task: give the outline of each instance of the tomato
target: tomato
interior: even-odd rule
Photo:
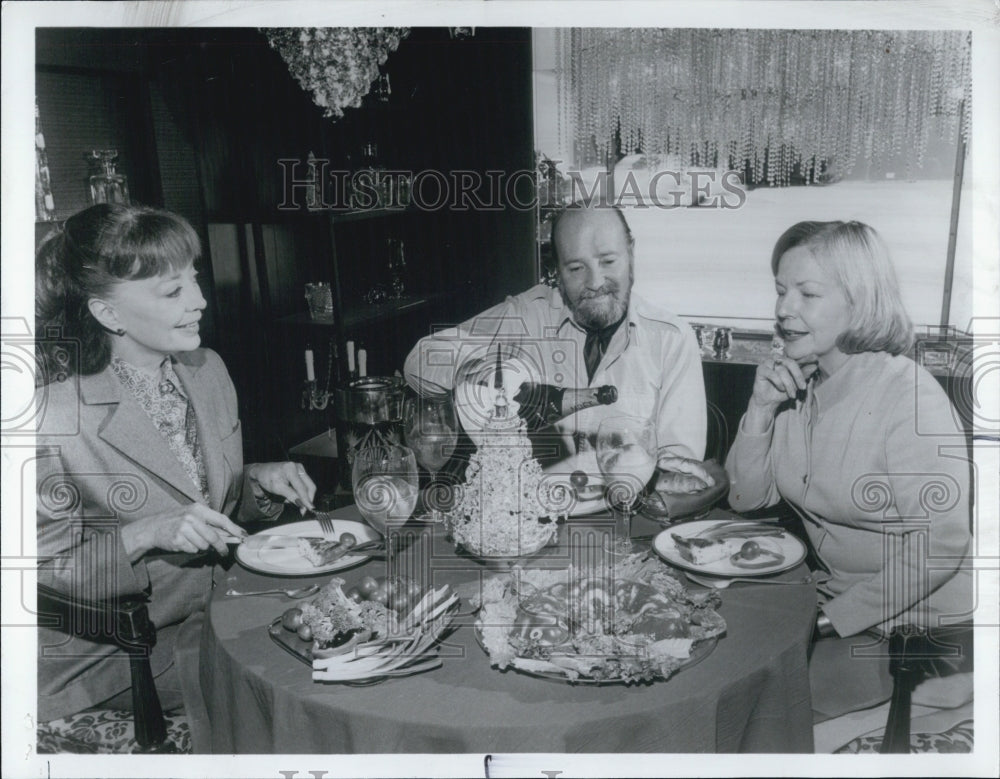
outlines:
[[[348,598],[355,603],[360,603],[364,601],[364,597],[360,591],[357,587],[352,587],[345,593]]]
[[[686,623],[682,619],[676,618],[667,618],[663,620],[663,626],[657,632],[659,638],[687,637],[689,634],[689,629]]]
[[[680,637],[688,637],[689,629],[683,619],[658,615],[649,615],[634,624],[632,628],[633,632],[650,634],[657,640]]]
[[[371,600],[379,603],[382,605],[387,605],[389,600],[389,593],[388,584],[383,577],[382,581],[378,582],[375,589],[368,598]]]
[[[352,534],[348,532],[344,532],[339,538],[339,542],[343,547],[348,548],[354,547],[357,543],[357,538]]]
[[[303,623],[298,627],[297,632],[300,639],[307,642],[313,640],[313,636],[311,627],[307,624]]]
[[[758,557],[761,552],[761,548],[757,542],[750,540],[743,544],[740,551],[740,556],[747,560],[752,560]]]
[[[282,626],[286,629],[294,631],[298,629],[303,623],[302,620],[302,612],[300,608],[295,607],[287,609],[282,616]]]
[[[371,599],[373,594],[378,586],[378,582],[373,576],[365,576],[360,581],[358,585],[358,590],[364,599]]]
[[[422,590],[418,581],[408,577],[398,577],[391,582],[389,589],[390,600],[388,605],[401,615],[407,615],[420,600],[422,596]]]
[[[570,480],[571,484],[575,487],[581,488],[586,486],[589,480],[588,475],[582,471],[578,470],[571,473]]]

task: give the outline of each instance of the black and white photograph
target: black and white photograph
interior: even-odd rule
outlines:
[[[227,2],[9,2],[3,11],[2,297],[3,777],[116,777],[993,776],[1000,772],[998,682],[1000,459],[1000,16],[995,2],[760,0],[705,2]]]

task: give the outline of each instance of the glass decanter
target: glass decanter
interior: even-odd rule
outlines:
[[[89,177],[89,196],[91,204],[112,203],[129,204],[130,200],[128,188],[127,177],[115,171],[115,161],[119,155],[116,149],[107,150],[93,150],[85,154],[85,158],[97,172]]]

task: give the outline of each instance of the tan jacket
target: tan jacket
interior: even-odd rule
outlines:
[[[174,634],[182,621],[205,606],[211,587],[214,554],[150,553],[131,564],[120,539],[119,527],[148,515],[205,500],[140,404],[107,367],[103,372],[48,385],[38,391],[37,490],[38,575],[40,583],[90,599],[146,592],[150,599],[150,615],[159,632],[152,659],[154,675],[172,661]],[[175,370],[195,411],[210,495],[209,507],[239,520],[261,517],[254,499],[240,500],[245,491],[241,433],[235,389],[220,357],[208,349],[176,355]],[[43,721],[84,709],[130,687],[129,663],[125,654],[113,646],[93,643],[44,627],[39,627],[38,718]]]

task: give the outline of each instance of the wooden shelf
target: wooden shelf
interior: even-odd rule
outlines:
[[[379,304],[346,309],[343,313],[341,324],[345,331],[359,327],[392,320],[452,297],[452,293],[440,292],[426,295],[413,295]],[[335,323],[333,318],[315,319],[307,312],[301,312],[280,318],[278,322],[283,324],[333,327]]]
[[[358,209],[342,209],[338,208],[320,209],[309,209],[304,207],[282,210],[275,209],[264,212],[214,213],[208,215],[205,220],[210,223],[233,224],[248,224],[256,222],[262,224],[280,224],[305,218],[310,219],[328,219],[335,224],[340,224],[401,215],[413,212],[413,207],[403,207]]]

